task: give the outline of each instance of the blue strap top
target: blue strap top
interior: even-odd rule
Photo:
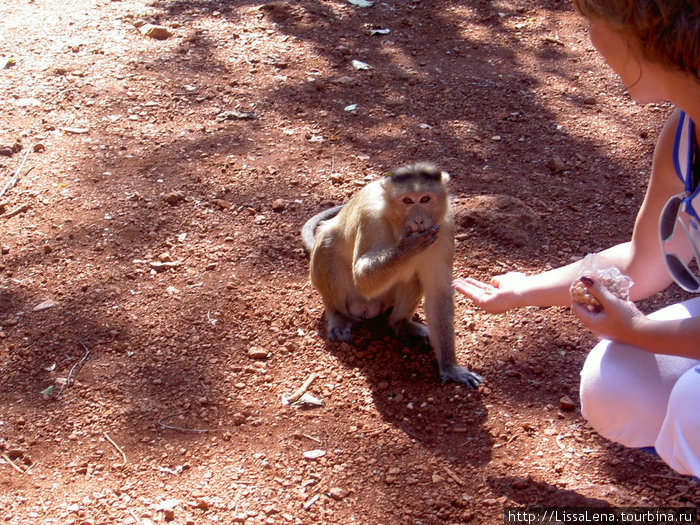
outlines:
[[[685,202],[687,203],[684,209],[690,217],[690,237],[696,248],[700,250],[700,216],[698,212],[700,208],[700,154],[697,150],[695,138],[695,123],[681,110],[676,128],[673,151],[673,160],[676,174],[684,184],[685,190],[689,196]]]

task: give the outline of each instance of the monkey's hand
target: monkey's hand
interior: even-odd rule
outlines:
[[[463,367],[453,364],[440,370],[440,377],[443,384],[449,381],[452,381],[464,384],[475,390],[483,380],[482,376]]]
[[[398,246],[398,250],[405,254],[410,255],[422,252],[424,250],[434,243],[437,238],[439,233],[440,225],[436,225],[420,233],[412,234],[410,228],[407,228],[399,242]]]

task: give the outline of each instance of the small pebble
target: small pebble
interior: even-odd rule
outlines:
[[[557,156],[553,156],[548,162],[548,167],[554,171],[564,171],[566,168],[566,166],[561,158]]]
[[[185,194],[179,191],[168,193],[163,198],[165,202],[171,205],[175,205],[185,200]]]
[[[575,403],[573,402],[569,396],[563,396],[560,400],[560,408],[565,411],[573,411],[576,407]]]
[[[281,199],[277,199],[273,202],[272,207],[273,211],[278,212],[279,212],[283,211],[286,207],[286,203],[283,199],[279,198]]]
[[[254,346],[248,350],[248,356],[252,359],[267,359],[268,355],[268,352],[264,349],[260,347]]]
[[[173,36],[173,33],[168,29],[166,27],[149,24],[145,24],[138,29],[144,35],[150,38],[158,40],[164,40],[169,38]]]
[[[523,478],[515,479],[512,483],[512,487],[515,489],[520,490],[528,488],[530,484],[528,480]]]

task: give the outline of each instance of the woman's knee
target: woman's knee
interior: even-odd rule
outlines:
[[[700,476],[700,414],[697,409],[697,401],[700,397],[700,364],[685,373],[676,383],[669,398],[667,415],[660,432],[655,446],[660,456],[677,472],[688,475]]]
[[[582,415],[596,431],[607,438],[632,447],[640,447],[653,445],[665,415],[668,392],[664,395],[662,386],[658,384],[658,376],[657,365],[653,355],[639,349],[602,340],[589,354],[581,372],[580,394]]]

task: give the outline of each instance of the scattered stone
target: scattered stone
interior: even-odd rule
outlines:
[[[263,512],[268,516],[274,515],[279,513],[279,509],[276,507],[272,505],[268,505],[263,508]]]
[[[62,127],[61,130],[69,134],[85,134],[89,133],[89,128],[73,127]]]
[[[0,147],[0,156],[11,157],[13,156],[14,152],[12,148],[2,146],[4,147]]]
[[[292,403],[294,406],[298,406],[305,409],[322,407],[326,404],[323,401],[317,398],[306,392],[296,401]],[[283,395],[283,402],[285,399]],[[289,403],[288,399],[286,403]]]
[[[368,71],[374,68],[373,67],[372,65],[359,60],[355,59],[351,61],[351,63],[352,67],[356,70],[361,71]]]
[[[185,194],[180,191],[174,191],[163,196],[165,202],[171,205],[176,205],[185,200]]]
[[[576,408],[576,404],[573,402],[569,396],[563,396],[560,400],[560,408],[565,411],[572,411]]]
[[[229,111],[224,111],[216,115],[217,121],[234,120],[248,120],[256,118],[256,115],[252,112],[246,112],[234,110],[227,110]]]
[[[584,103],[588,105],[595,105],[597,102],[596,98],[593,96],[586,96],[583,100]]]
[[[33,148],[33,151],[36,152],[42,152],[46,150],[46,146],[42,143],[36,143]]]
[[[231,203],[225,200],[221,199],[216,199],[214,203],[222,209],[229,209],[233,206],[232,205]]]
[[[15,104],[19,107],[26,107],[39,106],[42,104],[41,103],[38,99],[30,97],[25,97],[27,98],[20,98],[15,101]]]
[[[248,350],[248,356],[252,359],[262,360],[268,358],[268,352],[264,349],[260,347],[254,346]]]
[[[17,449],[12,449],[8,450],[6,456],[7,454],[8,458],[14,461],[15,460],[23,457],[25,453],[24,450],[16,448]]]
[[[338,487],[334,487],[329,490],[328,495],[333,499],[337,501],[340,501],[346,498],[348,494],[347,490]]]
[[[196,502],[196,507],[202,510],[209,510],[210,506],[210,504],[208,500],[203,498],[199,498]]]
[[[518,478],[520,479],[516,479],[512,482],[512,486],[514,489],[521,490],[528,488],[530,485],[529,480],[524,478]]]
[[[2,255],[6,255],[10,253],[11,249],[9,245],[2,245],[1,249],[0,247],[0,252]],[[0,210],[0,214],[2,212],[1,208]]]
[[[156,510],[162,512],[163,512],[164,518],[169,521],[175,519],[175,508],[180,504],[180,500],[174,499],[168,499],[156,505]]]
[[[158,262],[154,261],[149,263],[150,268],[156,272],[160,272],[176,268],[182,264],[182,261],[162,262]]]
[[[144,35],[150,38],[158,40],[165,40],[173,36],[173,34],[170,30],[163,26],[159,26],[151,24],[145,24],[138,29]]]
[[[48,299],[36,305],[33,309],[34,312],[45,310],[59,305],[58,304],[57,302],[50,299]]]
[[[283,199],[279,198],[281,199],[277,199],[273,202],[272,207],[273,211],[277,212],[281,212],[282,211],[286,208],[286,203]]]
[[[326,451],[318,449],[314,449],[316,450],[307,451],[303,453],[303,454],[306,459],[313,460],[319,459],[325,456],[326,455]]]
[[[566,166],[562,159],[558,156],[553,156],[548,162],[548,167],[556,172],[560,172],[565,170]]]

